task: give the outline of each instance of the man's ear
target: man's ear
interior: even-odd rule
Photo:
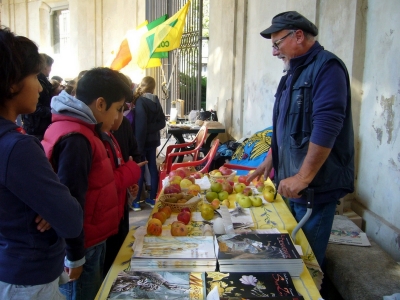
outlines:
[[[100,97],[95,100],[95,106],[96,110],[97,110],[101,112],[106,110],[107,105],[105,99],[102,97]]]

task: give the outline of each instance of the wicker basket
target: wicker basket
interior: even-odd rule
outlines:
[[[186,207],[190,209],[191,212],[193,212],[197,210],[198,203],[203,199],[201,198],[189,204],[185,203],[175,203],[167,202],[166,200],[174,196],[174,194],[168,195],[170,194],[164,194],[160,196],[159,201],[160,202],[162,206],[168,206],[171,208],[172,212],[180,212],[181,210],[182,209]],[[190,194],[184,193],[182,194],[187,195],[189,195]]]
[[[237,171],[233,170],[233,172],[231,174],[227,175],[216,176],[212,175],[209,173],[208,174],[210,182],[211,183],[215,183],[222,179],[225,182],[234,181],[234,179],[236,175]]]

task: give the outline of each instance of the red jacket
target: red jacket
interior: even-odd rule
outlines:
[[[76,118],[57,114],[53,114],[53,122],[46,131],[45,138],[42,143],[49,161],[52,163],[52,155],[54,147],[60,140],[63,136],[73,133],[78,133],[84,135],[90,143],[92,151],[92,162],[88,180],[88,189],[85,198],[85,202],[83,206],[84,212],[84,244],[86,249],[101,242],[105,241],[108,237],[117,233],[119,224],[121,217],[119,214],[119,199],[112,166],[103,143],[100,139],[95,130],[95,125],[87,123]]]
[[[113,135],[111,134],[108,135],[104,133],[102,139],[113,167],[116,186],[119,199],[119,213],[120,219],[123,217],[124,209],[126,202],[126,191],[128,187],[132,185],[137,183],[141,175],[141,170],[139,166],[133,161],[124,162],[122,155],[121,150],[117,141]]]

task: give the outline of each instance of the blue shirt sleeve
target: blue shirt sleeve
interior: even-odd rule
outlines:
[[[335,60],[331,60],[322,67],[315,81],[313,91],[313,129],[310,141],[313,143],[323,147],[332,148],[338,135],[342,128],[346,113],[347,99],[347,85],[345,72],[339,62]]]

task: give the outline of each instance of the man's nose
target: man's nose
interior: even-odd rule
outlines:
[[[274,56],[278,56],[280,52],[279,49],[277,49],[273,47],[272,48],[272,55]]]

